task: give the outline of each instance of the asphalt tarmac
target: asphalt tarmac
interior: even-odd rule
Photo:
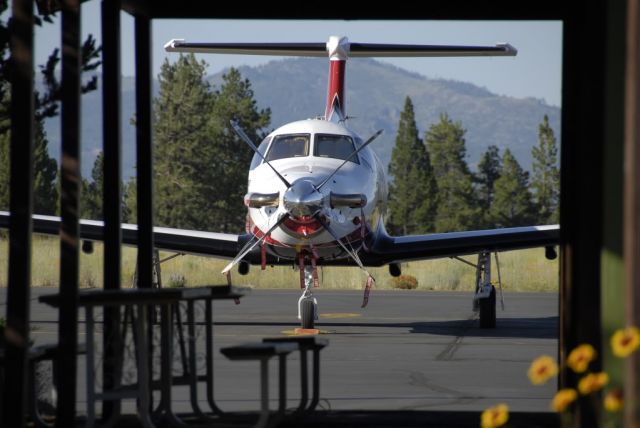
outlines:
[[[472,310],[472,295],[466,292],[407,291],[373,291],[367,308],[361,310],[362,292],[321,290],[314,292],[318,300],[320,317],[317,323],[321,336],[330,342],[321,353],[321,380],[319,409],[336,410],[354,410],[479,411],[498,403],[506,403],[513,412],[548,412],[550,400],[557,389],[554,381],[542,386],[532,386],[526,375],[530,362],[540,354],[557,355],[558,316],[558,295],[554,293],[505,293],[505,310],[501,310],[499,298],[496,329],[479,329],[477,316]],[[217,301],[214,305],[214,340],[215,394],[218,405],[224,410],[259,410],[259,369],[257,361],[231,362],[218,352],[221,347],[289,334],[299,325],[296,317],[299,292],[295,290],[252,290],[237,305],[230,301]],[[57,312],[37,302],[37,295],[58,292],[54,289],[33,288],[32,293],[32,337],[37,344],[55,341],[57,334]],[[299,396],[299,367],[296,356],[292,356],[288,371],[288,407],[295,407]],[[78,358],[78,412],[82,413],[86,407],[84,384],[84,357]],[[189,410],[188,390],[184,387],[174,387],[174,406],[177,412]],[[276,388],[276,366],[273,362],[271,392],[275,408]],[[4,314],[6,305],[5,288],[0,293],[0,314]],[[84,312],[80,312],[80,341],[84,340]],[[133,411],[134,402],[130,402],[123,407]]]

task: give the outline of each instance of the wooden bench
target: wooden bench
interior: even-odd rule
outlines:
[[[269,407],[269,380],[268,363],[270,359],[277,356],[279,360],[279,404],[277,416],[277,422],[284,416],[286,408],[286,358],[289,353],[299,349],[298,343],[268,342],[270,343],[251,343],[222,348],[221,353],[231,360],[256,360],[260,361],[261,394],[261,410],[259,418],[254,427],[257,428],[263,428],[267,426],[269,419],[270,412]]]
[[[297,343],[300,353],[301,375],[301,396],[300,403],[296,411],[297,414],[314,410],[319,401],[320,369],[320,362],[319,354],[322,349],[328,345],[328,341],[313,335],[305,336],[291,336],[268,338],[263,339],[263,343]],[[307,352],[309,351],[313,352],[313,366],[312,370],[313,376],[313,395],[311,401],[307,407],[307,403],[309,398],[308,389],[308,375]]]

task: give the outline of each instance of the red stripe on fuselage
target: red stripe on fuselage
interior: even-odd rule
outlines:
[[[325,119],[329,120],[329,118],[334,100],[337,95],[338,102],[342,113],[346,115],[346,111],[344,101],[344,82],[346,66],[346,60],[330,60],[328,90],[327,99],[327,103],[325,111]]]

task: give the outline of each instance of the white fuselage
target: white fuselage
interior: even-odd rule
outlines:
[[[332,259],[346,256],[334,237],[314,219],[312,215],[320,215],[336,236],[351,244],[356,251],[362,244],[362,235],[376,232],[386,210],[387,184],[383,166],[372,150],[367,146],[350,160],[321,188],[314,190],[345,161],[348,155],[364,143],[360,137],[343,125],[319,119],[310,119],[290,123],[277,129],[267,136],[260,145],[259,151],[264,154],[274,168],[296,189],[287,190],[287,186],[265,162],[256,155],[250,169],[248,179],[248,194],[278,194],[271,206],[248,207],[247,231],[260,235],[271,228],[282,216],[289,215],[288,219],[273,231],[267,241],[267,250],[274,255],[283,258],[294,258],[303,250],[309,251],[313,248],[321,258]],[[347,195],[363,197],[361,205],[357,206],[335,201]],[[294,190],[304,193],[308,187],[313,196],[308,198],[291,195]]]

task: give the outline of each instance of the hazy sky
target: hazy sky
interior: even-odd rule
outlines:
[[[156,76],[165,57],[174,60],[178,54],[164,52],[163,45],[172,38],[182,38],[189,41],[234,42],[325,42],[330,35],[346,36],[353,42],[493,45],[507,41],[518,49],[517,57],[475,58],[415,58],[382,60],[429,77],[451,79],[473,83],[500,95],[540,98],[552,105],[561,106],[562,23],[558,21],[334,21],[309,20],[305,21],[233,20],[154,20],[153,25],[153,71]],[[226,67],[244,65],[256,65],[274,59],[273,57],[225,55],[198,55],[209,64],[208,73],[212,74]],[[54,47],[59,46],[60,34],[59,23],[57,19],[54,25],[45,24],[43,28],[36,28],[36,62],[41,65]],[[133,18],[122,12],[122,75],[134,75]],[[83,34],[92,33],[100,41],[99,0],[83,3]],[[347,67],[347,85],[349,76]]]

